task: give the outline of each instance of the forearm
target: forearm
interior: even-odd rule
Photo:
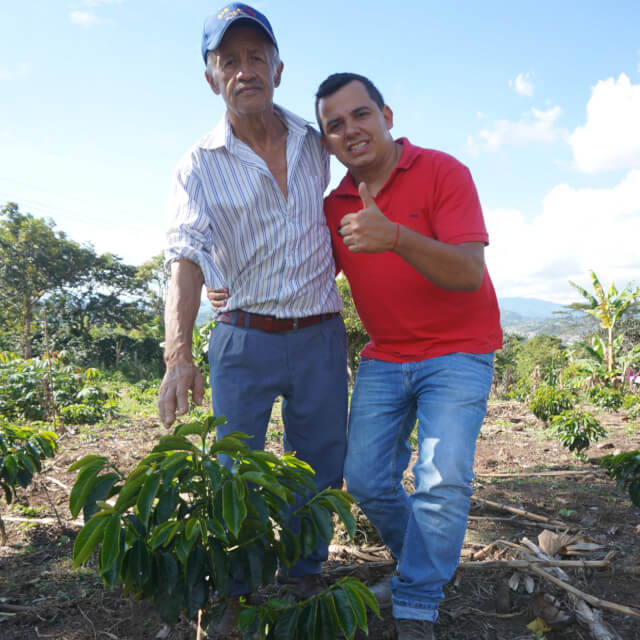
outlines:
[[[443,289],[457,291],[475,291],[481,286],[484,276],[485,267],[484,256],[484,246],[482,242],[465,243],[456,245],[440,242],[400,225],[397,242],[394,252],[435,285]]]
[[[202,272],[199,266],[189,261],[176,261],[171,264],[171,276],[165,309],[165,362],[169,365],[192,362],[192,355],[191,351],[193,328],[199,307],[203,278]]]

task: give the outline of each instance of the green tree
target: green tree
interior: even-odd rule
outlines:
[[[369,336],[363,326],[355,307],[352,296],[350,287],[347,278],[342,276],[337,279],[337,287],[342,299],[344,308],[342,314],[346,330],[348,346],[348,360],[350,375],[350,379],[353,380],[359,361],[359,354],[369,340]]]
[[[80,276],[89,253],[88,249],[68,239],[62,231],[55,231],[53,221],[38,218],[20,212],[17,204],[10,202],[0,210],[0,304],[5,318],[11,318],[13,326],[20,336],[21,349],[24,357],[29,358],[32,354],[31,342],[34,318],[38,302],[47,294],[75,284]]]
[[[612,281],[606,293],[595,272],[591,270],[593,294],[570,280],[570,284],[584,297],[585,302],[572,303],[569,308],[582,311],[594,317],[600,322],[600,326],[606,331],[607,339],[606,360],[608,373],[612,374],[615,366],[614,331],[616,324],[629,309],[640,300],[640,287],[633,288],[632,283],[628,283],[623,290],[619,292]]]
[[[165,302],[168,288],[169,279],[169,275],[167,271],[164,267],[164,255],[160,253],[138,266],[136,276],[146,293],[146,298],[151,311],[160,318],[160,322],[163,323]]]
[[[537,377],[539,382],[543,382],[554,385],[567,362],[566,350],[561,340],[557,337],[544,334],[539,334],[529,339],[521,345],[515,357],[516,361],[516,371],[518,379],[524,378],[533,375]]]

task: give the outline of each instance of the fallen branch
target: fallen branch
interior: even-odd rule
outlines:
[[[498,478],[503,477],[514,477],[518,478],[529,477],[535,477],[576,476],[593,474],[597,472],[597,468],[592,470],[564,470],[540,472],[509,472],[491,473],[475,472],[475,477],[494,477]]]
[[[548,580],[558,586],[570,593],[582,599],[586,602],[596,607],[606,608],[626,615],[630,615],[635,617],[640,618],[640,610],[613,602],[601,599],[579,590],[568,583],[557,578],[541,567],[531,566],[531,571],[543,578]]]
[[[559,520],[555,520],[514,507],[474,496],[472,500],[478,503],[509,512],[526,518],[538,522],[546,523],[555,526],[569,529],[571,527],[568,524]]]
[[[601,568],[609,565],[614,553],[610,552],[604,559],[595,561],[575,560],[506,560],[484,561],[463,561],[458,564],[458,568],[467,569],[500,568],[505,567],[526,569],[534,566],[541,567],[586,568]]]

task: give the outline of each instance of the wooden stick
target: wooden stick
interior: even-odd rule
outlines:
[[[566,567],[571,568],[595,568],[608,566],[613,555],[611,551],[604,559],[592,561],[578,560],[509,560],[483,561],[464,561],[459,563],[457,568],[470,569],[495,568],[508,567],[525,569],[534,566]]]
[[[594,469],[592,470],[564,470],[540,472],[511,472],[491,473],[475,472],[475,477],[494,477],[498,478],[505,477],[537,477],[574,476],[593,474],[600,470],[598,469]],[[606,473],[604,469],[602,473]]]
[[[199,609],[198,612],[197,629],[196,640],[201,640],[202,638],[202,628],[201,624],[202,616],[202,609]]]
[[[630,615],[635,617],[640,618],[640,610],[613,602],[606,601],[581,591],[569,584],[552,575],[542,568],[535,566],[531,566],[530,570],[541,577],[548,580],[570,593],[581,598],[593,606],[606,608],[626,615]]]
[[[568,529],[570,528],[568,524],[559,520],[555,520],[529,512],[525,510],[509,506],[504,504],[473,496],[472,500],[479,503],[522,516],[535,521],[551,524],[555,526],[564,527]]]

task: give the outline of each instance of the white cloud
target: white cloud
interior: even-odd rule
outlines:
[[[569,279],[588,286],[588,270],[594,270],[603,282],[614,282],[620,289],[630,281],[640,284],[640,252],[637,247],[640,236],[640,170],[632,171],[616,186],[609,189],[576,189],[566,184],[557,185],[543,199],[541,213],[529,221],[518,210],[486,210],[485,216],[490,235],[491,244],[486,252],[488,266],[499,296],[523,295],[564,303],[578,298],[574,289],[568,284]]]
[[[610,78],[599,82],[593,89],[587,107],[587,120],[584,126],[577,127],[568,140],[573,149],[576,165],[584,172],[593,174],[602,171],[621,169],[627,170],[640,168],[640,84],[633,85],[627,75],[622,73],[617,80]]]
[[[0,67],[0,81],[8,81],[26,77],[30,74],[31,68],[31,64],[26,62],[18,64],[15,68],[11,69],[4,67]]]
[[[77,24],[83,26],[89,26],[100,22],[100,19],[94,14],[90,12],[82,11],[70,11],[70,19],[73,24]]]
[[[496,151],[504,145],[518,145],[532,143],[552,143],[567,137],[567,131],[562,128],[556,127],[556,122],[563,113],[561,106],[555,106],[545,110],[540,110],[533,108],[528,112],[524,114],[520,121],[516,122],[505,120],[498,120],[494,122],[492,127],[483,129],[475,136],[468,136],[467,145],[470,151],[477,152],[482,149],[490,151]]]
[[[521,73],[513,80],[509,82],[509,86],[514,88],[514,89],[519,95],[531,97],[534,95],[533,72],[527,72],[525,73]]]

